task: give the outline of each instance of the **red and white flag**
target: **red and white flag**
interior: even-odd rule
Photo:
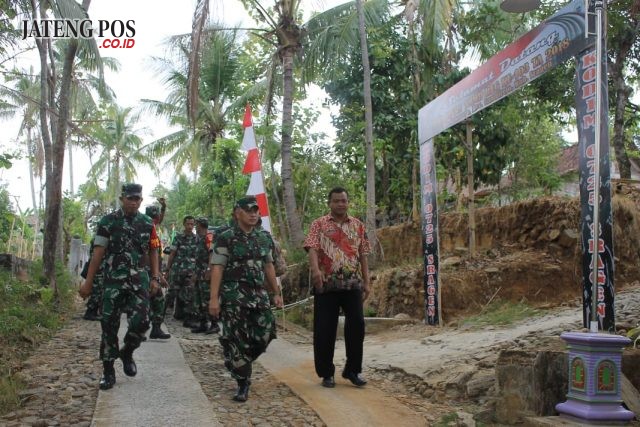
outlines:
[[[243,121],[244,133],[242,144],[242,149],[247,151],[247,157],[243,168],[242,173],[251,175],[249,187],[246,194],[255,196],[257,200],[262,221],[262,227],[267,231],[271,232],[270,220],[268,203],[261,168],[261,163],[260,156],[256,142],[254,130],[253,130],[251,109],[248,104],[246,107]]]

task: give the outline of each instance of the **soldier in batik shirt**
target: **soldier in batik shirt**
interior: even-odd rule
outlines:
[[[303,247],[309,252],[310,271],[314,295],[314,361],[317,375],[322,378],[322,386],[331,388],[335,386],[335,367],[333,360],[339,311],[341,307],[345,315],[345,324],[344,331],[346,354],[346,363],[341,375],[357,386],[363,386],[367,383],[361,376],[363,352],[364,330],[363,301],[369,296],[369,276],[367,256],[370,250],[363,223],[347,213],[349,203],[347,190],[338,186],[329,192],[328,201],[330,213],[313,221]]]
[[[195,285],[193,279],[196,266],[196,254],[197,240],[196,236],[193,232],[195,221],[193,216],[187,215],[183,219],[184,232],[175,236],[171,246],[171,252],[167,264],[167,275],[171,276],[169,294],[169,300],[175,301],[174,318],[178,320],[184,320],[183,326],[191,328],[198,326],[197,315],[193,310],[194,289]]]
[[[209,311],[212,316],[221,318],[223,332],[220,339],[223,349],[225,366],[236,380],[239,387],[232,399],[242,402],[247,401],[252,371],[252,364],[266,349],[271,340],[276,337],[275,318],[271,310],[270,292],[273,296],[276,307],[282,307],[282,298],[276,294],[277,286],[272,254],[273,242],[269,234],[259,231],[255,227],[260,217],[258,205],[255,197],[249,196],[237,201],[234,207],[235,225],[216,236],[211,261],[212,267]]]
[[[159,272],[158,259],[155,255],[158,248],[153,242],[157,240],[155,228],[150,218],[138,211],[142,200],[142,186],[138,184],[124,184],[120,198],[121,208],[105,216],[99,221],[94,243],[94,250],[89,266],[86,279],[80,289],[80,294],[84,299],[91,294],[96,272],[104,259],[104,289],[102,305],[102,338],[100,348],[100,356],[103,362],[103,376],[100,381],[100,388],[104,390],[112,388],[115,383],[114,360],[119,357],[122,359],[125,375],[136,376],[137,368],[132,356],[135,349],[139,347],[143,336],[149,327],[149,293],[155,293],[159,285]],[[123,348],[119,350],[118,335],[121,313],[127,313],[128,325]],[[149,262],[152,276],[151,280],[145,268]]]

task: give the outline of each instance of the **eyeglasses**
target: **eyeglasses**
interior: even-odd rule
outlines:
[[[141,197],[139,196],[127,196],[125,197],[127,200],[134,201],[140,201],[141,199]]]

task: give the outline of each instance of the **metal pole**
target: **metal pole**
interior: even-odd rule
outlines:
[[[592,313],[590,327],[590,332],[598,332],[598,319],[597,315],[598,299],[598,286],[599,276],[598,271],[599,265],[600,211],[600,148],[601,136],[602,82],[602,32],[603,10],[603,1],[595,1],[594,7],[596,15],[596,109],[595,127],[594,180],[593,221],[592,233],[593,239],[592,270]]]

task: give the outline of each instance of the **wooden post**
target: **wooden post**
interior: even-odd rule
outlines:
[[[468,214],[469,236],[469,256],[473,258],[476,254],[476,237],[475,233],[476,229],[475,220],[474,197],[474,189],[473,148],[472,133],[473,129],[472,124],[470,119],[467,119],[466,124],[466,132],[467,164],[468,203]]]

